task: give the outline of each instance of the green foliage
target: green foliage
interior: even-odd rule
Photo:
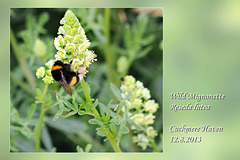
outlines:
[[[119,89],[117,89],[117,88],[114,84],[110,84],[110,86],[111,90],[114,95],[118,100],[119,101],[121,101],[122,100]]]
[[[142,151],[141,148],[136,148],[132,142],[132,134],[130,128],[133,127],[140,131],[143,128],[131,120],[127,112],[122,112],[127,107],[125,102],[131,96],[131,92],[123,100],[119,89],[121,77],[127,74],[131,74],[143,82],[145,86],[151,90],[151,96],[161,103],[162,101],[162,17],[154,17],[150,15],[142,13],[135,13],[130,9],[111,9],[109,19],[106,18],[106,10],[99,8],[80,9],[71,9],[78,19],[85,31],[88,39],[91,43],[90,49],[95,51],[97,58],[97,62],[91,64],[85,77],[87,90],[90,96],[90,101],[85,96],[84,89],[80,83],[72,87],[73,93],[73,97],[69,96],[58,83],[50,84],[46,87],[41,79],[37,79],[35,75],[37,68],[44,65],[49,59],[53,59],[57,51],[54,47],[53,42],[56,36],[60,20],[68,9],[11,9],[11,82],[10,129],[10,150],[13,152],[31,152],[35,151],[36,139],[36,131],[40,126],[40,151],[47,152],[60,152],[62,151],[85,152],[113,151],[112,143],[116,142],[123,151]],[[160,108],[156,115],[158,120],[154,127],[156,127],[159,133],[162,133],[162,112]],[[155,140],[158,147],[161,148],[161,138],[159,135]],[[109,72],[109,60],[112,65],[111,70],[114,72]],[[109,21],[109,28],[106,29],[106,21]],[[150,147],[145,151],[153,151]],[[43,112],[42,123],[39,123],[41,118]],[[109,74],[112,74],[113,79],[110,79]],[[110,140],[107,134],[111,134]],[[109,37],[105,34],[109,32]],[[12,40],[16,38],[16,43]]]
[[[79,146],[78,145],[76,149],[77,151],[78,152],[90,152],[90,151],[92,147],[92,145],[91,144],[87,144],[85,148],[85,150]]]

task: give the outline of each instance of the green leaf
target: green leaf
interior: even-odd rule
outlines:
[[[96,120],[97,119],[90,119],[88,122],[91,124],[98,124]]]
[[[78,144],[76,148],[77,152],[84,152],[84,151]]]
[[[135,128],[139,131],[142,131],[144,129],[142,127],[138,125],[133,121],[129,118],[127,120],[129,124]]]
[[[46,105],[50,105],[52,102],[52,95],[48,93],[45,98],[45,103]]]
[[[11,117],[11,121],[17,122],[19,124],[24,125],[23,121],[20,116],[17,110],[11,105],[10,110],[11,108],[11,112],[10,112],[11,114],[10,119]]]
[[[38,21],[39,25],[44,25],[47,21],[48,23],[49,18],[49,14],[47,13],[42,13],[39,17]]]
[[[89,114],[89,113],[83,110],[79,110],[78,113],[80,115],[84,115]]]
[[[125,111],[123,117],[124,121],[125,120],[128,118],[128,110],[126,106],[127,105],[124,105]]]
[[[105,121],[108,121],[110,119],[111,111],[109,107],[111,106],[108,106],[108,108],[105,104],[101,103],[99,103],[100,109],[100,113],[102,117],[102,119],[103,117]]]
[[[142,45],[145,46],[150,45],[148,44],[152,43],[155,38],[156,37],[152,34],[150,35],[149,35],[143,38],[141,42]]]
[[[20,150],[16,147],[11,145],[10,148],[10,152],[20,152]]]
[[[146,14],[139,14],[137,18],[137,28],[138,26],[137,33],[140,35],[142,35],[146,29],[147,25],[149,21],[149,20]]]
[[[97,134],[100,136],[105,137],[106,136],[103,130],[101,129],[103,128],[97,128],[96,131],[97,129]]]
[[[63,103],[59,103],[59,108],[55,115],[54,114],[53,121],[56,121],[63,112],[65,107]]]
[[[104,125],[102,124],[104,123],[97,118],[95,118],[98,125],[100,126]]]
[[[61,100],[69,109],[73,110],[77,110],[77,108],[75,108],[75,106],[71,104],[68,100],[62,97]]]
[[[85,108],[86,112],[89,112],[90,113],[92,109],[92,103],[91,105],[88,101],[87,103],[84,108]]]
[[[87,124],[83,122],[79,121],[79,119],[67,118],[59,118],[58,120],[54,121],[50,120],[52,119],[47,119],[45,122],[46,124],[52,128],[56,129],[63,133],[64,134],[70,134],[68,133],[75,134],[80,134],[78,133],[82,131],[84,132],[86,130],[87,126]]]
[[[43,124],[41,135],[41,141],[47,150],[50,151],[52,150],[53,146],[50,134],[49,133],[48,128],[44,125]]]
[[[21,152],[35,152],[35,146],[34,139],[32,138],[28,139],[28,138],[20,134],[21,135],[17,136],[14,142],[14,146],[18,148]]]
[[[76,100],[77,102],[82,104],[85,105],[86,103],[83,98],[82,98],[77,94],[75,94]]]
[[[62,102],[57,101],[55,102],[54,102],[48,107],[50,108],[56,106],[60,103]]]
[[[115,114],[119,114],[120,113],[122,109],[125,104],[125,101],[122,101],[118,104],[117,113]]]
[[[118,46],[113,44],[112,46],[112,50],[113,50],[120,55],[128,55],[128,51],[127,53],[126,50],[127,49],[121,48]]]
[[[120,91],[115,85],[111,83],[110,86],[112,92],[116,98],[120,101],[122,101],[122,97],[121,96]]]
[[[135,114],[139,112],[139,110],[143,109],[140,107],[138,109],[131,113],[131,115],[127,118],[130,118],[134,116]]]
[[[103,108],[100,108],[100,114],[103,119],[107,119],[106,118],[105,112]]]
[[[120,125],[122,121],[121,118],[121,116],[120,115],[116,115],[113,119],[113,121],[116,125]]]
[[[31,31],[32,29],[32,25],[35,21],[35,19],[32,14],[28,14],[26,18],[26,26],[27,30]]]
[[[42,94],[42,91],[38,88],[36,88],[36,93],[38,98],[41,98]]]
[[[85,152],[89,152],[91,150],[92,146],[92,144],[87,144],[85,148]]]
[[[147,55],[148,52],[149,54],[149,52],[152,48],[152,46],[149,46],[145,48],[138,52],[135,57],[137,59],[141,58]]]
[[[126,134],[130,131],[129,130],[125,125],[126,125],[126,121],[123,121],[120,125],[119,131],[117,136],[116,139],[117,140],[118,139],[119,140],[123,134]]]
[[[114,123],[110,124],[110,129],[113,134],[116,135],[117,133],[116,127]]]
[[[92,109],[96,108],[98,104],[98,103],[99,102],[97,98],[94,103],[92,105]]]
[[[33,24],[36,25],[36,29],[38,32],[39,33],[43,34],[47,33],[47,30],[43,27],[46,22],[48,21],[49,17],[50,16],[46,13],[42,13],[39,18],[39,20],[37,24]]]
[[[99,105],[99,107],[106,111],[107,110],[107,106],[104,104],[100,102]]]
[[[30,122],[30,121],[32,118],[32,117],[34,114],[36,110],[37,105],[35,104],[36,103],[32,104],[28,112],[27,117],[27,121]]]
[[[79,110],[76,110],[72,111],[65,115],[59,115],[59,117],[64,118],[66,118],[76,114],[78,111]]]
[[[72,103],[74,107],[74,108],[78,108],[78,104],[76,100],[73,100]]]
[[[12,131],[9,132],[11,132],[10,139],[10,144],[14,143],[16,137],[19,136],[19,133],[17,132],[12,133]]]
[[[37,88],[36,90],[37,92],[36,91],[37,95],[35,98],[36,99],[35,103],[43,103],[42,93],[40,89]]]
[[[25,128],[21,127],[20,128],[20,132],[25,136],[28,138],[31,138],[32,134],[32,133],[26,130]]]
[[[122,126],[119,131],[119,132],[123,134],[127,134],[129,131],[129,130],[126,126]]]
[[[106,117],[109,121],[111,114],[111,107],[112,99],[107,106]]]
[[[128,100],[129,99],[131,95],[131,90],[126,97],[125,96],[124,100]]]
[[[16,131],[20,131],[22,127],[12,125],[11,127],[10,125],[11,129],[12,129]]]

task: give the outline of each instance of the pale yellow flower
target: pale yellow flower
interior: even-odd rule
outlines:
[[[41,67],[37,69],[36,76],[39,78],[41,78],[45,76],[45,68],[43,67]]]
[[[138,130],[138,135],[133,137],[133,141],[143,148],[144,151],[149,146],[149,139],[152,139],[157,136],[157,133],[151,125],[154,123],[155,116],[153,115],[157,110],[159,108],[158,103],[155,103],[155,101],[150,99],[151,98],[150,91],[146,88],[144,88],[143,83],[139,81],[135,81],[137,80],[132,76],[129,75],[124,77],[124,79],[123,83],[120,88],[122,92],[121,93],[122,98],[125,99],[130,93],[130,95],[129,99],[125,100],[126,108],[128,109],[128,113],[132,120],[138,125],[143,128],[143,130],[139,132]],[[137,129],[133,126],[131,126],[132,131]],[[126,112],[124,107],[124,112]],[[134,115],[130,115],[134,113]]]
[[[85,34],[85,32],[76,16],[74,14],[71,10],[67,10],[64,16],[61,20],[60,23],[61,25],[58,29],[58,35],[54,40],[54,45],[57,50],[57,52],[55,55],[55,60],[51,60],[49,61],[45,64],[46,68],[42,67],[39,68],[36,73],[37,77],[42,79],[45,83],[51,83],[53,82],[53,78],[50,73],[51,73],[51,68],[56,60],[60,60],[64,63],[68,63],[72,60],[71,69],[72,71],[77,72],[77,71],[83,64],[85,68],[88,68],[95,60],[96,62],[96,54],[92,51],[88,50],[88,48],[91,44],[87,38]],[[87,71],[83,74],[85,74],[89,71]]]

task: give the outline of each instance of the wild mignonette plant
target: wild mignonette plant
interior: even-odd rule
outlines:
[[[97,9],[72,9],[66,11],[60,22],[56,37],[50,41],[37,37],[32,48],[29,45],[29,51],[34,52],[44,66],[38,65],[38,68],[34,68],[38,82],[35,95],[28,87],[20,86],[32,96],[35,96],[35,103],[30,102],[26,120],[21,117],[21,113],[15,108],[14,103],[11,103],[11,129],[15,131],[11,136],[11,151],[19,151],[15,144],[19,135],[23,135],[28,139],[32,139],[36,152],[44,151],[45,147],[48,151],[57,151],[51,142],[46,142],[50,139],[47,125],[57,129],[60,120],[68,125],[64,127],[62,122],[60,131],[73,141],[78,152],[89,152],[103,146],[108,146],[104,151],[112,150],[116,152],[128,151],[127,146],[133,151],[160,151],[159,144],[154,141],[160,137],[158,131],[154,128],[156,113],[160,107],[151,97],[150,91],[144,87],[143,83],[137,80],[133,76],[127,75],[134,61],[143,57],[152,49],[151,44],[155,37],[153,34],[146,34],[148,25],[150,22],[145,14],[138,14],[136,23],[124,25],[123,49],[110,41],[110,9],[104,9],[104,18],[99,17],[95,19],[93,15],[100,13]],[[88,120],[80,124],[87,125],[91,130],[91,135],[87,135],[83,132],[73,132],[72,136],[67,134],[67,128],[73,126],[80,127],[72,123],[73,118],[75,122],[81,119]],[[107,76],[107,81],[101,87],[102,92],[96,91],[95,87],[100,85],[93,75],[92,71],[95,66],[100,67],[95,73],[97,77],[103,71]],[[55,56],[46,54],[50,48],[49,42],[56,48]],[[78,138],[83,136],[87,143],[84,149]],[[51,74],[56,70],[59,71],[60,80]],[[104,56],[107,65],[100,63],[101,59],[101,52]],[[104,93],[108,96],[107,101],[99,96]],[[46,33],[42,26],[38,33]],[[118,54],[115,58],[113,52],[114,48]],[[131,147],[125,145],[126,139],[128,144],[132,143]],[[120,87],[120,77],[124,77],[122,82]],[[91,140],[92,137],[98,139],[98,141]],[[37,60],[32,57],[32,63]],[[13,73],[11,79],[16,78]],[[96,53],[94,52],[95,48],[91,44],[97,48]],[[44,55],[42,55],[40,51],[44,51]],[[100,139],[103,143],[97,143]],[[85,26],[88,31],[85,33]],[[31,35],[31,31],[26,35]],[[140,39],[146,39],[141,42]],[[76,77],[79,77],[79,83]],[[87,16],[89,18],[82,19]],[[121,40],[118,44],[122,44]]]
[[[110,108],[111,102],[107,105],[98,102],[98,100],[92,100],[87,86],[83,78],[80,83],[81,83],[81,87],[76,90],[74,95],[68,99],[58,94],[57,93],[57,98],[61,106],[58,113],[62,118],[66,118],[76,114],[83,115],[90,115],[94,118],[89,120],[90,124],[98,125],[97,134],[103,137],[106,137],[111,144],[115,152],[121,152],[121,149],[119,147],[119,141],[122,135],[128,133],[128,129],[126,126],[126,122],[119,116],[119,112],[117,113],[112,112]],[[86,68],[93,62],[96,61],[96,56],[93,52],[87,49],[90,45],[90,43],[85,34],[85,33],[78,20],[75,16],[72,11],[68,10],[63,18],[60,22],[61,26],[59,27],[58,32],[59,36],[54,40],[54,45],[58,51],[55,57],[57,59],[48,61],[45,65],[45,67],[40,67],[36,73],[37,77],[42,78],[47,87],[47,85],[54,82],[51,73],[51,69],[53,65],[54,61],[59,60],[65,63],[71,63],[71,70],[76,72],[82,65]],[[83,91],[86,99],[81,98],[78,94],[81,90]],[[66,107],[67,114],[63,116],[61,114],[63,110],[61,107]],[[40,119],[39,123],[39,127],[36,133],[41,132],[41,127],[42,120]],[[99,104],[100,108],[100,114],[96,108]],[[37,97],[36,99],[41,99],[41,97]],[[124,102],[119,105],[124,105]],[[36,140],[39,141],[39,139]]]
[[[151,97],[150,92],[147,88],[144,88],[143,83],[139,81],[135,81],[137,80],[132,76],[128,75],[129,76],[125,76],[124,80],[121,86],[121,90],[122,92],[121,94],[122,98],[126,98],[130,94],[129,98],[125,101],[127,110],[123,109],[124,112],[127,112],[129,119],[130,122],[131,120],[131,124],[136,123],[130,127],[136,135],[137,136],[133,136],[133,142],[137,143],[137,145],[141,146],[144,151],[148,146],[152,147],[157,151],[159,150],[158,149],[154,141],[154,139],[157,135],[157,133],[151,125],[155,122],[154,121],[155,116],[153,114],[158,110],[159,106],[154,100],[150,100]]]

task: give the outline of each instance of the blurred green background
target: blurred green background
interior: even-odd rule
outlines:
[[[1,137],[3,140],[0,147],[2,159],[67,159],[122,159],[124,158],[135,159],[213,159],[211,160],[240,159],[239,148],[240,141],[238,137],[240,130],[239,124],[240,120],[239,115],[240,111],[239,104],[239,93],[240,87],[239,82],[240,76],[239,65],[240,57],[239,53],[240,49],[239,43],[240,41],[240,3],[238,0],[222,1],[176,1],[160,1],[156,0],[142,1],[127,1],[115,2],[104,0],[106,1],[84,2],[77,2],[69,1],[67,2],[49,1],[28,2],[24,1],[11,3],[11,1],[2,4],[0,9],[2,22],[1,29],[1,35],[6,38],[0,40],[3,47],[1,57],[1,71],[3,75],[1,84],[2,110],[1,122],[6,122],[1,124]],[[164,120],[163,124],[164,128],[164,140],[163,146],[164,152],[160,154],[148,153],[112,154],[49,154],[45,153],[37,154],[9,154],[9,114],[9,70],[5,70],[9,65],[9,26],[10,22],[9,7],[72,7],[141,7],[164,7],[163,38],[164,41],[163,46],[164,53],[163,58],[163,81],[164,85],[163,94],[164,102],[163,104]],[[170,100],[169,94],[178,91],[196,92],[201,93],[224,93],[227,95],[226,100],[220,103],[216,101],[208,103],[213,106],[211,111],[197,112],[180,112],[174,113],[169,110],[170,104],[174,102]],[[201,134],[205,140],[200,144],[169,144],[171,135],[168,131],[172,124],[177,125],[187,124],[197,126],[205,124],[210,124],[214,126],[222,126],[225,132],[218,134]]]

